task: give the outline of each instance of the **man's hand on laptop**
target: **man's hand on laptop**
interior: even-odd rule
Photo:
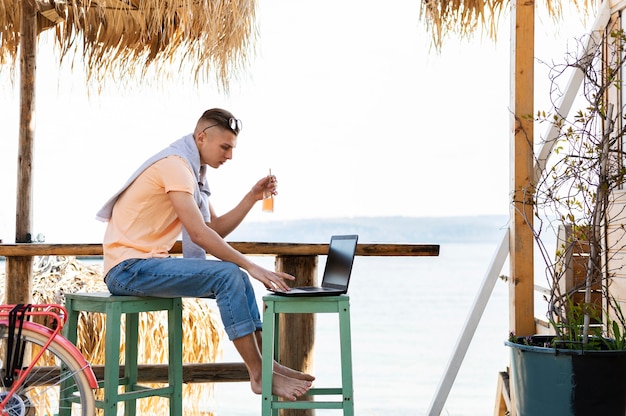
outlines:
[[[265,269],[257,265],[255,265],[246,271],[255,279],[261,282],[267,290],[289,291],[290,287],[285,283],[285,280],[295,280],[295,277],[289,274],[282,272],[277,272]]]

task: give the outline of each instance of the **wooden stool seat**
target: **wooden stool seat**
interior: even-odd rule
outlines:
[[[262,358],[262,416],[277,416],[279,409],[343,409],[344,416],[354,416],[354,410],[351,347],[349,295],[314,297],[289,297],[274,295],[268,295],[263,297],[266,306],[263,317]],[[279,358],[279,315],[288,313],[337,313],[339,317],[341,368],[341,386],[337,387],[317,388],[311,388],[305,398],[311,399],[315,396],[333,395],[342,397],[336,400],[299,400],[294,402],[281,400],[276,396],[272,394],[273,362]]]
[[[127,296],[116,296],[106,293],[74,293],[65,295],[65,305],[68,312],[68,319],[64,329],[66,338],[75,344],[77,339],[78,318],[81,311],[88,312],[102,313],[106,315],[104,380],[99,382],[99,386],[104,389],[104,399],[96,402],[96,407],[104,409],[104,416],[116,416],[118,402],[124,402],[124,416],[133,416],[136,412],[136,399],[157,396],[169,398],[169,416],[182,416],[182,298],[166,298]],[[138,336],[139,312],[168,311],[168,386],[155,388],[138,385]],[[125,332],[124,375],[120,379],[120,332],[122,315],[126,316]],[[118,392],[118,386],[124,386],[124,392]]]

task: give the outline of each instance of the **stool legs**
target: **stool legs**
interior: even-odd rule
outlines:
[[[105,360],[104,371],[104,380],[98,384],[104,389],[104,399],[96,403],[98,408],[102,408],[105,416],[117,416],[118,402],[124,402],[124,416],[132,416],[136,415],[136,399],[155,396],[169,398],[170,416],[182,416],[183,401],[182,386],[183,377],[182,362],[182,298],[152,298],[129,296],[113,296],[107,293],[77,293],[66,295],[66,308],[68,312],[68,319],[64,329],[66,337],[75,344],[77,340],[78,319],[81,311],[106,314]],[[168,311],[168,387],[149,388],[138,384],[139,313],[163,311]],[[120,331],[122,315],[126,318],[125,332],[124,373],[120,379],[120,357],[119,351],[121,338]],[[119,392],[119,386],[123,386],[125,391]]]
[[[278,349],[278,339],[275,335],[277,331],[279,315],[274,312],[274,302],[267,302],[263,317],[262,350],[262,416],[278,416],[278,409],[272,409],[273,394],[272,396],[273,365],[275,353]]]
[[[344,416],[353,416],[354,412],[353,393],[352,363],[351,348],[351,335],[349,300],[339,302],[339,312],[340,348],[342,376],[342,385],[344,405]]]
[[[65,336],[69,341],[76,345],[77,337],[77,328],[79,313],[78,311],[74,311],[71,306],[71,302],[68,301],[66,304],[68,313],[68,317],[64,326]],[[61,389],[61,395],[63,396],[63,400],[67,400],[73,393],[73,389],[67,386],[63,382]],[[70,416],[71,409],[68,407],[62,406],[59,412],[59,416]]]
[[[137,367],[138,359],[138,347],[139,339],[138,335],[139,313],[127,313],[125,330],[127,343],[126,341],[125,346],[124,377],[126,387],[125,388],[125,392],[135,391],[138,379],[138,371]],[[136,413],[136,400],[125,401],[124,412],[125,416],[134,416]],[[119,341],[118,343],[112,345],[119,345]]]
[[[120,367],[119,360],[120,333],[121,313],[121,305],[117,303],[108,303],[106,306],[106,336],[104,378],[103,387],[105,393],[103,403],[104,416],[112,416],[117,414],[117,404],[119,400],[118,394],[119,376]],[[128,372],[128,362],[125,362],[125,368]],[[126,402],[125,410],[130,403]],[[129,328],[128,321],[125,327]],[[128,352],[125,358],[128,359]],[[127,321],[129,318],[128,314],[127,314]],[[128,349],[132,349],[131,345]],[[128,416],[128,412],[124,412]]]
[[[342,409],[344,416],[354,416],[351,346],[349,297],[345,295],[337,297],[311,298],[286,298],[274,295],[270,295],[263,298],[265,302],[265,308],[263,316],[262,353],[262,416],[278,416],[279,409]],[[294,402],[282,401],[272,394],[273,364],[279,357],[279,318],[281,313],[330,313],[338,313],[339,319],[341,367],[341,386],[333,388],[311,388],[306,396],[327,395],[342,395],[342,401],[309,401],[301,400]]]
[[[173,298],[174,305],[172,309],[168,311],[168,326],[169,330],[168,341],[168,362],[170,369],[168,373],[168,383],[173,389],[170,399],[170,416],[177,416],[182,415],[183,403],[183,360],[182,343],[183,335],[182,324],[183,320],[182,315],[182,298]]]

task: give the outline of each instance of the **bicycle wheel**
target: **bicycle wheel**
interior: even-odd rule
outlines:
[[[2,414],[13,416],[68,415],[92,416],[95,414],[95,402],[94,393],[80,364],[57,342],[53,341],[49,346],[26,379],[19,387],[15,394],[9,399]],[[24,347],[24,353],[23,368],[29,364],[34,353],[40,351],[42,346],[49,340],[47,336],[26,328],[22,328],[21,340]],[[11,388],[6,382],[8,330],[7,325],[0,325],[0,401],[5,399]],[[61,389],[67,389],[65,396],[71,399],[62,401]]]

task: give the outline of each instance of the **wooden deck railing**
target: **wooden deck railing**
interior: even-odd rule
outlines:
[[[245,255],[267,255],[276,256],[276,269],[297,276],[292,285],[299,286],[316,284],[318,256],[327,254],[328,244],[276,243],[248,242],[230,242],[231,246]],[[32,261],[33,256],[63,255],[70,256],[102,256],[102,244],[55,244],[19,243],[17,244],[0,244],[0,255],[6,258],[7,281],[21,278],[12,270],[23,270],[21,266],[13,267],[13,262]],[[243,363],[198,363],[200,364],[184,364],[183,378],[186,383],[197,382],[236,382],[249,380],[248,372]],[[281,324],[290,336],[289,343],[281,343],[281,361],[288,366],[303,369],[309,365],[306,357],[295,356],[290,345],[313,345],[314,334],[300,329],[313,326],[313,316],[302,315],[296,320],[290,319]],[[440,246],[433,244],[374,244],[362,243],[357,246],[357,256],[438,256]],[[167,372],[164,365],[142,365],[139,370],[141,382],[167,382]],[[179,256],[182,252],[182,245],[179,240],[171,250],[171,254]],[[97,375],[102,372],[100,367],[93,368]],[[307,355],[309,359],[314,355],[309,352]]]
[[[8,262],[11,257],[30,256],[64,255],[73,256],[101,256],[103,253],[101,244],[90,243],[84,244],[58,244],[36,243],[19,243],[15,244],[0,244],[0,257],[5,256]],[[288,256],[311,255],[326,255],[328,248],[328,243],[315,244],[307,243],[278,243],[256,242],[229,242],[231,246],[245,255],[281,255]],[[435,244],[399,244],[377,243],[360,243],[357,247],[357,256],[438,256],[440,246]],[[174,255],[182,255],[182,244],[179,240],[173,247],[170,253]]]

